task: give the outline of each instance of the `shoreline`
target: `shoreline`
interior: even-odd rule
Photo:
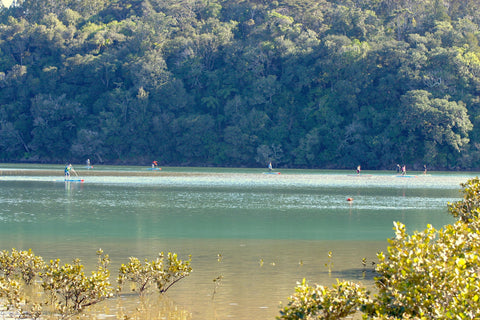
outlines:
[[[75,170],[79,175],[84,176],[143,176],[147,177],[156,176],[196,176],[215,175],[219,175],[222,173],[218,173],[184,172],[166,172],[161,170],[139,171],[121,171],[107,170],[103,171],[93,170]],[[57,170],[53,169],[0,169],[0,176],[59,176],[64,177],[64,170],[62,169]]]

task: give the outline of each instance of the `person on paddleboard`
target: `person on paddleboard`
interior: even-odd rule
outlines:
[[[268,167],[269,171],[272,171],[273,169],[272,164],[270,161]]]
[[[357,171],[357,175],[360,175],[361,170],[361,166],[359,164],[357,167],[356,173]]]
[[[152,163],[152,169],[156,168],[158,166],[158,162],[154,160]]]
[[[70,164],[66,166],[64,171],[65,177],[65,178],[69,178],[70,176],[70,172],[73,168],[71,164]]]
[[[404,177],[406,174],[406,165],[403,165],[402,168],[402,173],[401,173]]]

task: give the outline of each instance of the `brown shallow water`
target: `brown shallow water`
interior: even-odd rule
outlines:
[[[220,240],[208,239],[198,240],[172,239],[165,241],[119,241],[102,243],[102,249],[111,256],[112,281],[114,283],[117,266],[128,261],[128,256],[153,259],[160,251],[170,251],[179,253],[184,258],[191,253],[193,273],[170,289],[166,294],[171,310],[175,310],[168,319],[177,319],[180,310],[191,319],[273,319],[278,316],[280,302],[287,304],[287,297],[293,293],[296,283],[305,278],[312,284],[316,283],[327,285],[335,283],[337,278],[357,281],[368,287],[372,287],[373,266],[369,265],[365,268],[360,261],[365,257],[369,262],[376,261],[375,252],[385,249],[385,241],[321,241],[259,240]],[[23,244],[29,247],[36,247],[35,253],[48,259],[61,257],[63,263],[70,262],[70,257],[81,257],[88,269],[94,268],[96,247],[92,243],[79,244],[77,248],[68,243],[59,243],[52,248],[50,243]],[[122,314],[134,315],[142,300],[135,293],[123,295],[102,303],[90,310],[91,314],[100,319],[106,316],[117,318]],[[166,301],[154,294],[148,298],[148,308],[155,310]],[[136,314],[142,319],[150,315],[149,311]],[[223,277],[218,286],[212,281],[219,276]],[[328,257],[329,250],[333,252],[333,258]],[[8,241],[2,241],[2,245],[8,246]]]

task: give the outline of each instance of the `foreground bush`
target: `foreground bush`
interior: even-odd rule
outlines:
[[[331,289],[320,286],[311,287],[305,281],[298,285],[287,306],[281,310],[279,319],[340,319],[361,311],[364,319],[480,319],[480,223],[479,219],[480,205],[480,180],[476,178],[462,184],[464,197],[461,201],[448,205],[450,214],[460,219],[452,225],[447,225],[438,231],[430,225],[422,232],[416,232],[412,235],[408,235],[403,224],[394,223],[395,237],[389,240],[388,253],[378,253],[379,262],[376,268],[378,275],[374,280],[378,292],[373,295],[359,285],[351,282],[340,282]]]
[[[46,266],[42,258],[34,254],[31,249],[27,251],[19,251],[13,248],[11,253],[6,250],[0,251],[0,270],[5,278],[9,279],[20,278],[27,284],[31,284],[35,277]]]
[[[113,289],[110,283],[109,278],[110,273],[107,267],[110,261],[108,255],[104,255],[100,249],[97,253],[99,259],[96,270],[92,272],[91,276],[86,276],[84,272],[84,268],[79,259],[74,259],[73,263],[61,266],[59,259],[50,262],[41,275],[43,281],[42,285],[51,305],[54,306],[55,310],[61,314],[67,316],[79,313],[87,307],[98,303],[112,296],[113,294]]]
[[[182,279],[189,275],[192,270],[190,266],[191,261],[191,257],[186,261],[179,260],[176,253],[168,253],[166,259],[163,251],[156,260],[151,261],[145,260],[145,264],[142,264],[138,258],[132,257],[131,256],[129,264],[122,264],[119,270],[119,275],[117,281],[119,285],[119,289],[120,291],[126,282],[130,282],[135,286],[131,289],[138,292],[141,296],[153,283],[157,286],[159,293],[165,293],[169,288]]]
[[[26,293],[26,287],[34,286],[34,280],[45,267],[45,263],[41,257],[35,255],[31,250],[25,251],[19,251],[13,248],[11,252],[4,250],[0,252],[0,299],[3,305],[12,317],[20,319],[25,318],[37,319],[41,314],[42,307],[40,303],[31,299]]]
[[[31,250],[25,251],[18,251],[14,249],[10,252],[5,250],[0,253],[0,303],[4,306],[10,317],[17,319],[37,319],[47,314],[49,319],[57,315],[61,318],[68,318],[83,313],[86,308],[101,302],[113,296],[115,291],[109,280],[110,274],[108,267],[110,263],[109,256],[103,253],[101,249],[97,252],[98,260],[96,270],[92,271],[90,275],[85,274],[84,267],[79,259],[74,259],[72,263],[61,265],[59,259],[52,260],[47,265],[41,257],[35,255]],[[152,285],[157,286],[161,294],[165,292],[176,283],[190,274],[192,269],[190,266],[191,258],[187,261],[182,261],[173,253],[168,253],[166,259],[162,252],[157,259],[151,262],[147,260],[145,265],[133,263],[139,259],[132,257],[129,264],[120,266],[119,287],[126,281],[142,280],[143,290]],[[40,281],[33,281],[36,277]]]
[[[309,286],[304,279],[295,289],[295,294],[290,299],[290,304],[281,312],[282,316],[281,319],[286,319],[290,320],[299,319],[308,319],[313,318],[333,320],[348,316],[356,312],[358,306],[369,302],[366,289],[360,287],[359,285],[352,282],[339,282],[330,289],[326,287],[318,285],[313,286]]]

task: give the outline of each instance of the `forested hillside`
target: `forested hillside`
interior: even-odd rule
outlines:
[[[365,169],[394,169],[397,163],[406,164],[407,168],[462,169],[480,169],[480,0],[168,0],[17,0],[12,7],[0,9],[0,161],[65,162],[84,162],[88,157],[94,163],[147,164],[156,159],[162,165],[226,166],[265,166],[270,161],[277,167],[302,168],[353,168],[360,164]]]

